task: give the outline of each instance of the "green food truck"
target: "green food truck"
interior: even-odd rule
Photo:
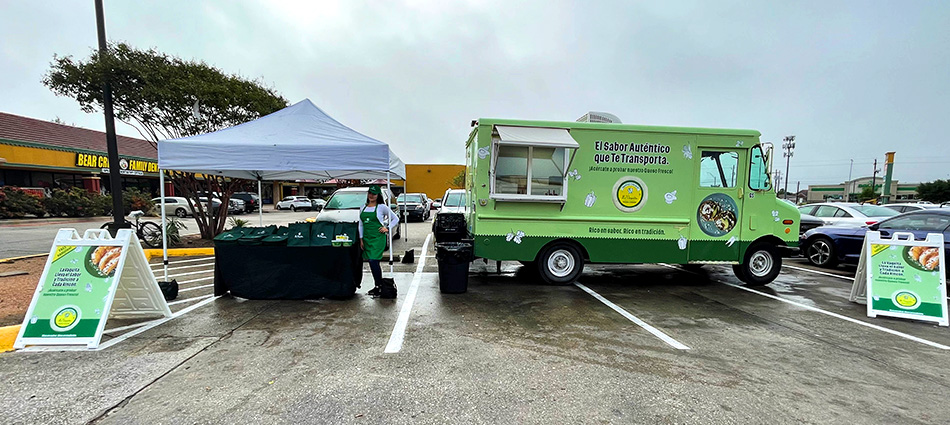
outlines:
[[[466,145],[466,189],[469,202],[464,221],[474,245],[474,256],[490,260],[519,261],[526,266],[535,268],[546,283],[574,283],[587,263],[732,264],[738,278],[749,285],[763,285],[774,281],[781,269],[782,250],[798,246],[800,214],[793,206],[776,198],[770,179],[771,144],[759,142],[760,132],[749,130],[659,127],[616,124],[485,119],[475,121]]]

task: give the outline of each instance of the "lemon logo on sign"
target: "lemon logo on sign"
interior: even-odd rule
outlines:
[[[911,309],[915,307],[919,304],[919,297],[915,294],[911,292],[907,291],[898,291],[894,296],[894,301],[897,306],[901,308],[907,309]]]
[[[614,197],[613,201],[616,207],[623,212],[633,212],[639,210],[646,202],[648,193],[646,184],[639,178],[632,176],[628,176],[620,179],[616,182],[613,189]]]
[[[70,305],[62,307],[53,314],[50,321],[50,326],[54,331],[61,332],[68,331],[77,325],[80,319],[81,313],[80,309],[77,306]]]

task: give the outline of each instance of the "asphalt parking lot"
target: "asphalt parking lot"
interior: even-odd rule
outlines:
[[[212,297],[213,261],[209,258],[174,258],[170,271],[183,284],[181,294],[171,307],[176,317],[139,324],[111,320],[102,351],[23,351],[0,355],[0,403],[6,406],[5,423],[727,423],[946,423],[950,413],[945,401],[950,383],[946,372],[950,335],[948,329],[918,322],[865,316],[865,307],[848,301],[853,269],[816,270],[800,260],[788,261],[776,283],[760,288],[741,288],[728,266],[708,266],[696,273],[669,265],[589,266],[576,286],[546,286],[517,263],[503,263],[499,274],[494,263],[473,262],[467,294],[440,294],[432,241],[426,238],[431,223],[411,223],[407,241],[394,246],[397,253],[416,248],[416,263],[394,266],[400,296],[394,301],[366,297],[366,285],[347,301],[259,301]]]

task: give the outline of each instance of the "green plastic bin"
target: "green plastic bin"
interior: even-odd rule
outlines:
[[[311,246],[311,223],[304,222],[302,223],[293,223],[288,226],[289,231],[287,236],[287,246],[292,247],[307,247]]]

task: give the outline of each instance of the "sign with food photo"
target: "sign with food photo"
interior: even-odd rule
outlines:
[[[107,310],[106,304],[113,286],[113,280],[124,250],[122,246],[57,246],[49,261],[47,269],[38,289],[38,296],[23,333],[24,338],[91,338],[96,335],[99,324]]]
[[[942,234],[930,234],[926,240],[914,240],[913,235],[897,235],[892,239],[882,238],[879,232],[868,232],[865,249],[868,281],[868,316],[883,315],[938,322],[942,325],[948,325],[944,255]]]

